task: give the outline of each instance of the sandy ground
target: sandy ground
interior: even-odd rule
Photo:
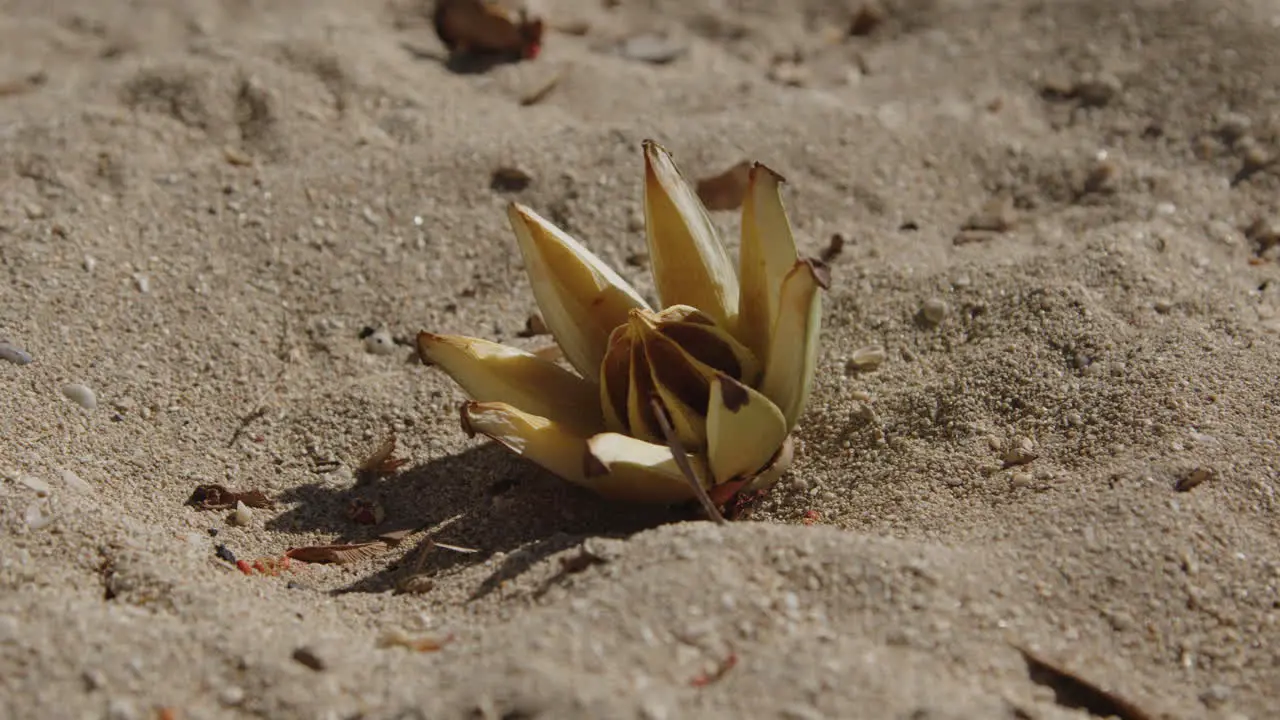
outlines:
[[[1129,700],[1150,717],[1259,719],[1280,716],[1280,552],[1277,455],[1280,289],[1270,247],[1280,241],[1279,177],[1267,163],[1280,138],[1280,2],[899,1],[867,35],[845,37],[855,3],[688,0],[542,3],[552,29],[539,59],[468,74],[451,71],[421,6],[406,2],[0,0],[0,334],[34,361],[0,363],[0,711],[4,718],[1088,718],[1059,683],[1033,680],[1018,646]],[[725,527],[599,502],[458,429],[458,388],[403,346],[372,353],[360,336],[367,326],[404,338],[424,328],[539,346],[547,339],[517,337],[534,305],[503,210],[515,198],[558,220],[649,294],[647,268],[625,260],[642,249],[640,140],[660,139],[694,178],[755,158],[782,172],[801,250],[818,254],[836,232],[846,237],[826,306],[817,390],[799,431],[796,466],[748,519]],[[244,574],[214,553],[219,544],[249,563],[298,546],[363,539],[408,527],[429,528],[379,556],[344,565],[294,564],[279,574]],[[243,524],[185,504],[198,484],[263,490],[277,500]],[[688,53],[661,66],[612,52],[619,39],[663,31]],[[395,475],[361,483],[356,466],[393,430],[406,463]],[[491,189],[490,176],[505,165],[533,176],[523,191]],[[374,527],[349,520],[351,501],[381,503],[387,518]],[[848,367],[855,350],[878,343],[888,355],[875,371]],[[92,411],[63,397],[68,382],[96,392]],[[922,321],[920,308],[940,299],[949,311],[939,325]],[[520,100],[559,74],[559,85],[535,105]],[[717,212],[714,220],[735,239],[737,213]],[[427,537],[478,553],[429,548]]]

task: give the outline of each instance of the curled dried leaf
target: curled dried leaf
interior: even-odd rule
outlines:
[[[381,539],[362,543],[338,544],[292,548],[286,551],[285,556],[302,562],[313,563],[324,563],[347,564],[374,557],[384,553],[389,549],[389,545]]]
[[[358,466],[357,473],[363,478],[368,478],[391,474],[407,463],[409,459],[397,459],[392,457],[395,452],[397,439],[392,433],[381,445]]]
[[[252,508],[268,508],[273,506],[274,502],[262,491],[254,490],[241,492],[232,490],[220,484],[205,484],[196,487],[186,503],[202,510],[218,510],[235,508],[238,502]]]

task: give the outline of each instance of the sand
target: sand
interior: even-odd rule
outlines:
[[[0,363],[0,712],[6,718],[1090,718],[1030,670],[1018,647],[1127,699],[1151,717],[1234,719],[1280,717],[1280,524],[1276,519],[1280,291],[1272,247],[1280,238],[1277,172],[1280,2],[891,1],[868,35],[846,36],[855,3],[683,0],[542,3],[554,25],[537,60],[454,73],[418,3],[4,0],[0,19],[0,334],[34,361]],[[556,219],[652,297],[643,251],[640,141],[660,140],[694,179],[755,159],[787,176],[786,199],[803,253],[818,254],[839,233],[814,396],[798,430],[795,467],[746,519],[721,527],[667,511],[606,504],[458,429],[459,389],[402,344],[372,353],[361,335],[380,328],[401,341],[422,329],[473,334],[535,349],[549,339],[518,337],[534,304],[503,209],[514,198]],[[277,574],[246,574],[214,553],[219,544],[248,564],[298,546],[367,540],[399,528],[427,528],[381,554],[348,564],[294,564]],[[230,512],[185,504],[198,484],[267,492],[277,503],[234,525]],[[688,53],[660,65],[611,53],[620,39],[661,31]],[[362,482],[357,466],[392,432],[405,463],[395,474]],[[524,190],[491,188],[495,169],[515,166],[533,178]],[[884,346],[884,363],[862,371],[848,362],[866,345]],[[352,501],[386,509],[379,525],[352,522]],[[96,393],[92,411],[63,396],[69,382]],[[737,213],[713,214],[736,247]],[[560,83],[533,105],[520,101],[558,74]]]

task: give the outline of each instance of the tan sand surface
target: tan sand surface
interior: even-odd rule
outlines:
[[[538,59],[465,74],[448,68],[423,3],[320,0],[0,0],[0,336],[34,358],[28,365],[0,360],[0,718],[899,718],[1092,718],[1027,666],[1019,646],[1128,700],[1152,718],[1280,718],[1280,520],[1278,452],[1280,291],[1273,249],[1280,234],[1280,4],[1272,0],[886,0],[869,34],[847,35],[858,2],[743,0],[546,0],[539,11],[553,23]],[[541,347],[548,337],[518,337],[535,305],[503,208],[518,199],[561,223],[651,297],[641,210],[642,139],[659,139],[695,179],[755,158],[782,173],[801,251],[817,255],[837,233],[847,242],[833,264],[815,392],[798,431],[796,465],[746,520],[723,526],[600,501],[458,429],[459,388],[405,345],[371,353],[361,331],[381,328],[402,341],[425,328]],[[294,564],[277,575],[245,574],[214,554],[218,544],[248,563],[300,546],[371,539],[389,529],[426,527],[386,553],[348,564]],[[277,501],[236,526],[229,512],[186,505],[198,484],[262,490]],[[687,52],[663,65],[618,54],[619,41],[656,32]],[[357,465],[393,431],[406,464],[390,476],[362,483]],[[533,178],[522,191],[491,188],[495,169],[516,166]],[[886,348],[880,368],[858,371],[848,360],[868,344]],[[380,525],[351,522],[353,500],[386,508]],[[69,382],[92,388],[98,404],[88,411],[62,394]],[[737,213],[713,214],[736,250]],[[546,98],[524,106],[520,100],[558,76]],[[936,326],[919,313],[941,301],[947,314]]]

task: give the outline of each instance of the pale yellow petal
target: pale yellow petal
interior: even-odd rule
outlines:
[[[802,260],[795,263],[783,282],[778,313],[772,333],[772,341],[760,389],[783,413],[789,429],[793,427],[802,413],[810,392],[818,351],[821,320],[821,291],[830,283],[826,267],[812,260]]]
[[[653,141],[645,140],[644,147],[646,164],[645,203],[646,228],[655,284],[664,306],[683,304],[698,308],[726,328],[735,328],[739,290],[736,272],[701,201],[683,177],[666,150]]]
[[[765,395],[721,373],[712,382],[706,426],[710,469],[717,485],[737,480],[750,479],[767,467],[781,447],[788,434],[787,422],[781,411]]]
[[[576,240],[527,207],[514,202],[509,208],[508,215],[517,239],[536,300],[548,327],[564,351],[566,359],[590,382],[598,384],[600,367],[612,329],[627,321],[627,312],[633,308],[647,308],[647,304],[630,285]]]
[[[462,417],[464,429],[490,437],[514,453],[535,463],[565,480],[613,500],[649,503],[674,503],[693,499],[692,489],[679,469],[669,448],[615,433],[605,433],[585,437],[545,418],[525,413],[503,403],[473,403],[463,406]],[[705,465],[700,459],[690,457],[691,463],[701,477],[706,478]]]
[[[798,260],[794,237],[781,197],[781,186],[785,181],[781,176],[761,164],[755,164],[750,171],[748,192],[743,202],[740,257],[739,336],[758,357],[768,357],[770,335],[777,312],[783,280]]]
[[[588,449],[604,474],[589,476],[586,486],[611,499],[650,503],[676,503],[692,500],[695,495],[687,479],[680,470],[669,447],[645,442],[629,436],[615,433],[603,433],[588,439]],[[688,455],[689,462],[698,479],[705,487],[709,476],[703,459],[695,455]]]
[[[477,338],[420,332],[417,339],[419,354],[425,360],[437,365],[457,383],[474,401],[507,403],[525,412],[545,417],[586,434],[604,429],[597,387],[561,366],[520,349]]]

